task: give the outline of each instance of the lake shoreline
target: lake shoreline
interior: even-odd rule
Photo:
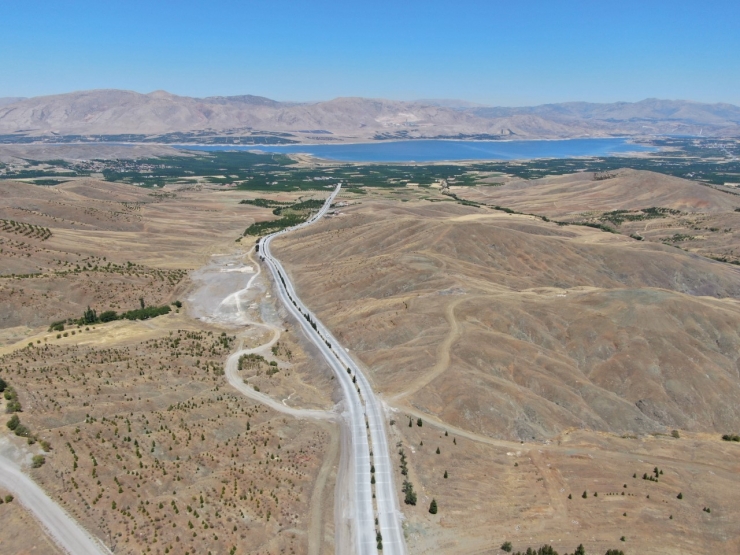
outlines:
[[[656,148],[638,144],[625,137],[619,138],[610,138],[519,140],[475,140],[421,139],[394,141],[379,141],[368,143],[316,144],[272,145],[218,145],[170,144],[172,148],[194,152],[237,151],[307,156],[318,161],[341,163],[418,163],[507,161],[541,159],[586,158],[620,155],[629,156],[658,152]]]

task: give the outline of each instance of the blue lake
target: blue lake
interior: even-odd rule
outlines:
[[[288,154],[295,153],[307,154],[323,159],[347,162],[428,162],[470,160],[511,160],[545,158],[559,158],[605,156],[639,152],[651,152],[657,149],[632,143],[623,138],[605,138],[599,139],[543,140],[499,141],[412,140],[346,144],[294,145],[172,145],[183,149],[209,151],[257,151]]]

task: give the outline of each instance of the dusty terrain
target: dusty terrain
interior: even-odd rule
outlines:
[[[0,504],[0,529],[7,531],[12,531],[12,534],[6,533],[2,534],[2,545],[3,553],[10,555],[24,555],[28,554],[41,555],[65,555],[54,543],[50,541],[34,519],[16,500],[12,502]],[[5,498],[9,493],[0,488],[0,497]]]
[[[236,348],[264,343],[265,330],[242,322],[209,318],[212,307],[197,296],[207,282],[217,288],[207,293],[217,301],[243,286],[255,269],[245,256],[253,242],[234,243],[249,224],[272,217],[271,210],[237,203],[249,193],[188,188],[158,192],[93,180],[75,180],[52,188],[7,181],[0,184],[0,218],[19,224],[0,231],[2,265],[0,341],[0,375],[16,391],[23,410],[18,415],[36,441],[32,446],[3,426],[0,434],[15,447],[10,453],[70,515],[117,553],[319,553],[333,550],[333,490],[338,453],[338,429],[333,422],[290,418],[240,394],[226,382],[223,365]],[[265,318],[282,329],[278,345],[265,353],[264,369],[279,369],[269,375],[258,368],[245,369],[243,378],[278,399],[325,409],[333,407],[331,379],[307,353],[303,338],[294,334],[290,323],[282,321],[265,280],[247,301],[256,318]],[[47,330],[51,320],[80,317],[88,305],[99,311],[136,309],[142,297],[147,306],[182,300],[184,307],[150,320],[68,325],[63,333]],[[3,504],[1,517],[33,531],[35,522],[19,509],[11,514]],[[16,539],[18,553],[47,544],[35,537],[32,545]],[[29,464],[33,455],[44,455],[46,463],[35,469]],[[7,543],[18,528],[5,528],[0,541]],[[226,281],[207,280],[209,272],[226,277]]]
[[[123,310],[136,308],[142,296],[147,306],[170,302],[182,295],[189,285],[185,280],[187,272],[206,263],[211,254],[233,250],[234,242],[255,219],[273,218],[270,210],[237,203],[248,194],[231,191],[210,191],[198,186],[173,190],[150,190],[90,179],[79,179],[53,187],[42,187],[15,181],[0,181],[0,300],[5,308],[0,315],[0,328],[34,327],[67,317],[79,317],[88,304],[100,312],[108,309]]]
[[[505,540],[519,550],[550,543],[563,554],[582,542],[590,554],[617,548],[629,553],[707,553],[740,549],[737,443],[721,441],[720,435],[740,431],[739,392],[740,267],[702,256],[733,248],[732,232],[716,233],[692,254],[665,242],[672,224],[734,218],[735,197],[688,181],[628,171],[598,182],[588,175],[452,190],[459,198],[533,214],[510,214],[484,206],[465,205],[435,189],[412,187],[342,194],[343,205],[325,221],[275,242],[275,254],[283,260],[302,297],[366,369],[388,410],[392,445],[408,459],[405,475],[398,455],[397,484],[409,480],[418,495],[416,506],[402,503],[409,553],[497,553]],[[0,220],[1,253],[0,374],[18,393],[21,421],[38,440],[32,445],[2,429],[31,476],[91,532],[119,552],[186,553],[331,553],[334,540],[333,497],[338,445],[336,424],[282,415],[231,387],[222,373],[227,357],[239,348],[252,349],[269,340],[269,329],[247,322],[264,321],[281,331],[279,342],[246,362],[236,374],[246,385],[291,409],[330,409],[334,402],[331,382],[290,322],[283,321],[265,280],[243,297],[226,298],[253,275],[255,262],[246,257],[252,241],[234,242],[251,222],[274,218],[269,209],[237,204],[250,194],[192,186],[154,191],[92,180],[74,180],[51,188],[0,182]],[[80,316],[88,304],[98,310],[137,308],[141,296],[147,305],[184,301],[183,308],[153,319],[68,327],[66,336],[47,330],[51,320]],[[551,221],[604,223],[599,217],[618,209],[639,215],[652,206],[676,211],[609,224],[619,233]],[[0,516],[33,535],[38,526],[19,506],[1,505]],[[17,552],[56,548],[34,536],[13,545]],[[44,465],[30,469],[31,455],[45,455]],[[643,240],[630,239],[631,226],[642,226]],[[434,516],[427,511],[433,498],[440,509]]]
[[[391,194],[371,193],[332,219],[274,243],[302,298],[364,365],[387,404],[398,446],[408,456],[409,478],[420,497],[417,506],[404,505],[411,553],[490,553],[508,539],[518,550],[551,542],[562,552],[583,543],[591,553],[613,548],[648,553],[709,553],[726,545],[740,546],[740,530],[736,525],[736,445],[721,441],[721,434],[740,428],[738,347],[740,323],[740,268],[656,242],[642,241],[584,226],[562,225],[536,217],[471,206],[409,189]],[[695,184],[676,196],[668,184],[651,192],[649,180],[642,182],[649,207],[672,201],[702,216],[734,206],[732,197]],[[483,187],[464,196],[479,201],[505,187]],[[657,483],[640,479],[656,466],[665,471]],[[606,201],[596,208],[607,212],[624,206]],[[433,497],[441,509],[435,517],[426,512]],[[522,200],[516,210],[537,213]]]
[[[460,198],[547,217],[553,220],[567,222],[583,222],[608,226],[619,233],[677,247],[687,251],[740,264],[740,197],[732,188],[726,192],[688,180],[650,172],[625,169],[603,175],[600,180],[595,180],[592,172],[551,177],[531,181],[511,180],[500,186],[485,186],[465,189],[452,187]]]

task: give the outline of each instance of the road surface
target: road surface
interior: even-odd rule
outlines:
[[[318,348],[336,375],[346,403],[345,417],[349,431],[350,462],[352,471],[349,480],[354,495],[349,517],[353,523],[352,535],[356,553],[360,555],[374,555],[378,554],[376,533],[381,532],[383,555],[405,555],[406,549],[401,523],[401,516],[393,476],[393,467],[388,445],[382,408],[364,374],[326,327],[306,308],[297,295],[287,273],[270,251],[270,242],[277,236],[311,225],[326,213],[342,186],[338,185],[319,212],[306,222],[264,237],[259,243],[260,259],[271,269],[278,295],[288,312],[294,316],[308,337]],[[371,464],[374,468],[375,485],[371,485]],[[377,516],[378,528],[374,525]]]
[[[83,528],[58,505],[29,477],[20,470],[16,463],[4,456],[0,456],[0,485],[14,494],[16,501],[21,503],[39,522],[52,539],[58,546],[71,555],[112,555],[109,550]]]

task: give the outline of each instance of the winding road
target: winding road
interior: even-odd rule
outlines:
[[[384,555],[405,555],[406,551],[396,490],[394,486],[393,468],[388,446],[383,412],[370,384],[360,369],[331,333],[306,307],[298,297],[286,271],[270,251],[270,244],[275,237],[309,226],[325,215],[341,188],[341,184],[334,190],[318,213],[304,223],[264,237],[258,244],[261,259],[271,271],[279,297],[288,312],[294,316],[306,335],[318,348],[336,376],[345,400],[344,424],[348,428],[349,440],[344,448],[349,447],[348,459],[350,466],[349,485],[353,502],[349,508],[351,515],[347,515],[353,524],[352,537],[355,552],[360,555],[377,555],[380,538]]]

